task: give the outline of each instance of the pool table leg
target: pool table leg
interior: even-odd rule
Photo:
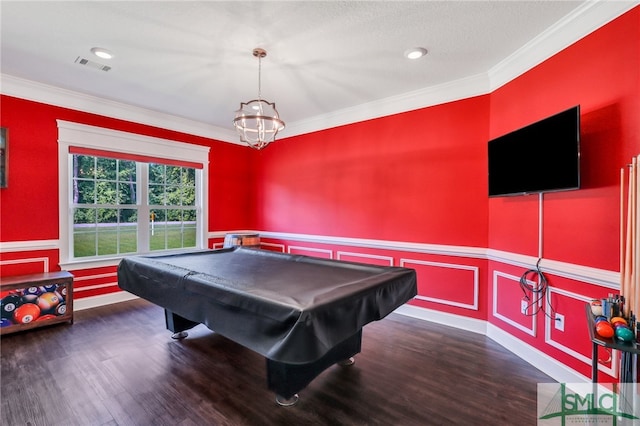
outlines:
[[[349,358],[342,360],[338,362],[338,365],[343,366],[350,366],[354,364],[355,364],[355,360],[353,357],[349,357]]]
[[[166,328],[174,333],[171,337],[175,339],[179,339],[186,338],[189,334],[185,331],[192,328],[200,323],[189,320],[166,309],[165,310],[165,314]]]
[[[341,365],[351,365],[354,363],[353,356],[361,351],[361,347],[362,329],[358,332],[333,348],[321,358],[315,362],[304,364],[289,364],[266,359],[268,388],[276,393],[276,401],[279,405],[286,406],[294,405],[298,399],[297,393],[306,387],[309,383],[330,366],[337,363]]]

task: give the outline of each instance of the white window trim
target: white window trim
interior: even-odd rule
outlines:
[[[174,160],[202,164],[201,181],[197,181],[199,190],[196,194],[196,201],[200,206],[197,213],[201,219],[201,226],[196,237],[196,248],[206,248],[208,231],[208,183],[209,147],[146,136],[61,120],[56,120],[58,128],[59,222],[60,248],[60,265],[62,269],[69,270],[101,267],[116,265],[123,256],[115,256],[110,258],[83,260],[71,260],[71,244],[69,237],[73,218],[69,215],[68,210],[71,201],[70,186],[70,174],[72,158],[69,154],[69,146],[88,148],[113,152]]]

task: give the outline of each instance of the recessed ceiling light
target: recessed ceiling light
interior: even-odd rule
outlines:
[[[420,47],[415,47],[417,48],[412,48],[405,51],[405,56],[410,59],[417,59],[426,55],[428,51],[424,48]]]
[[[90,49],[93,54],[103,59],[109,59],[113,58],[113,54],[108,50],[103,48],[95,47]]]

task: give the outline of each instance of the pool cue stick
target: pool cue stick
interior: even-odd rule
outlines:
[[[636,315],[638,315],[638,307],[640,304],[640,286],[637,280],[636,280],[631,288],[634,293],[634,303]],[[637,383],[640,372],[637,365],[638,357],[636,356],[633,363],[633,368],[635,368],[635,376],[632,377]],[[637,171],[638,162],[635,157],[632,162],[633,166],[634,173],[638,174]],[[639,269],[638,266],[640,262],[638,260],[640,256],[636,255],[635,261],[633,265],[634,269]],[[637,234],[634,242],[636,245],[636,251],[638,251],[637,243],[638,245],[640,238]],[[636,191],[640,190],[638,183],[638,180],[636,180]],[[636,157],[640,160],[640,155]],[[637,330],[633,330],[634,334]],[[637,221],[635,225],[637,228]],[[638,273],[636,270],[636,277]],[[636,210],[638,207],[636,204]],[[638,202],[636,198],[636,203]]]
[[[629,309],[637,313],[638,312],[635,306],[636,295],[634,290],[631,285],[631,279],[632,243],[633,217],[632,219],[633,208],[632,191],[634,179],[633,174],[633,166],[629,164],[629,183],[627,189],[627,206],[626,229],[625,253],[624,266],[622,274],[623,276],[624,286],[627,290],[628,304]]]
[[[632,228],[631,259],[630,267],[631,281],[630,291],[634,292],[634,312],[639,312],[638,310],[640,298],[640,289],[638,285],[638,243],[638,238],[639,240],[637,221],[638,208],[637,204],[638,200],[637,194],[638,188],[638,181],[637,162],[634,156],[632,163],[632,170],[631,172],[633,176],[632,187],[630,190],[632,197],[632,207],[631,224]]]
[[[634,237],[635,233],[634,218],[634,203],[635,203],[633,194],[635,191],[635,161],[632,161],[629,170],[628,200],[629,204],[628,208],[629,214],[627,226],[627,248],[628,252],[626,254],[627,259],[626,270],[626,276],[629,281],[628,286],[630,292],[633,298],[633,308],[635,313],[636,311],[637,297],[635,289],[632,279],[634,254]]]
[[[635,169],[632,163],[627,165],[629,175],[628,178],[628,184],[626,188],[627,212],[625,232],[626,236],[625,247],[625,259],[624,274],[625,286],[627,293],[627,305],[630,311],[638,312],[635,309],[635,290],[633,289],[632,282],[633,266],[632,264],[634,251],[633,246],[635,228],[634,223],[634,206],[633,191],[635,179]]]
[[[620,273],[620,286],[622,294],[627,298],[627,303],[624,308],[624,313],[628,318],[629,310],[629,292],[627,280],[625,278],[626,241],[625,238],[625,218],[624,213],[625,207],[624,203],[625,199],[624,187],[625,170],[623,166],[620,171],[620,245],[619,249],[620,263],[619,269]]]

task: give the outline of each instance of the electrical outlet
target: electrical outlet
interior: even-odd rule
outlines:
[[[555,322],[554,320],[555,325],[555,329],[559,330],[560,331],[564,331],[564,325],[565,327],[564,319],[564,315],[556,313],[555,316]]]
[[[527,315],[527,310],[529,305],[528,301],[524,300],[521,300],[521,312],[523,315]]]

